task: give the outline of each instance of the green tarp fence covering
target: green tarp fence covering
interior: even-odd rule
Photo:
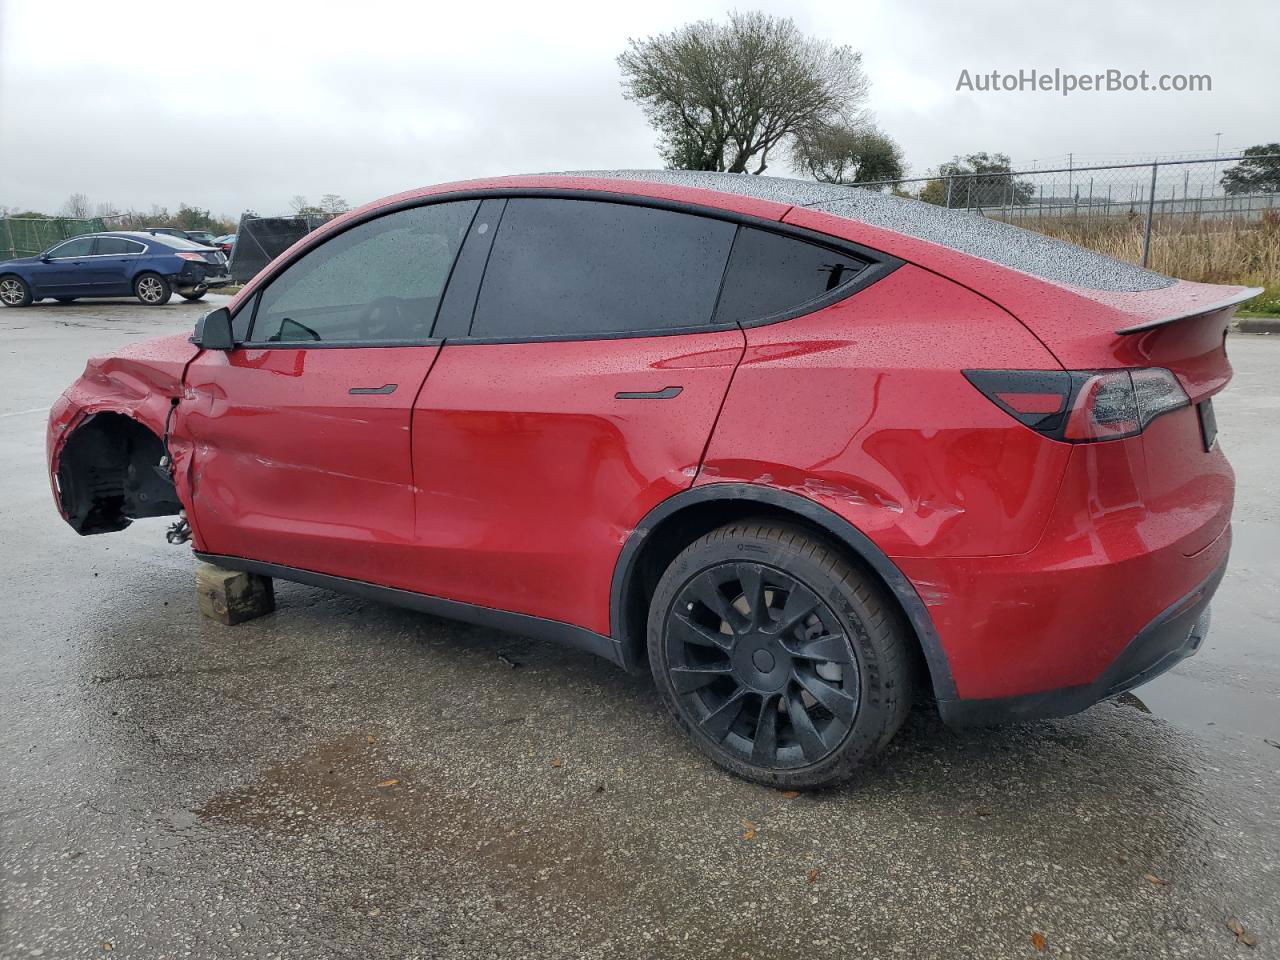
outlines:
[[[62,218],[32,219],[0,218],[0,261],[39,254],[60,240],[79,235],[103,231],[107,228],[101,218],[82,219]]]

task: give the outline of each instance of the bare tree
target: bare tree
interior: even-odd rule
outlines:
[[[167,207],[153,203],[146,215],[154,224],[166,224],[172,219]]]
[[[290,209],[296,214],[301,214],[310,207],[306,197],[299,194],[291,197],[289,203]]]
[[[346,200],[337,194],[329,193],[322,196],[319,206],[322,211],[327,214],[335,215],[343,213],[350,209]]]
[[[864,181],[886,181],[901,180],[905,171],[903,152],[894,140],[870,125],[826,124],[803,131],[794,138],[792,148],[792,162],[794,167],[820,181],[835,183],[852,183]]]
[[[62,215],[70,218],[83,219],[88,218],[91,214],[91,205],[88,197],[82,193],[73,193],[62,206]]]
[[[662,153],[669,166],[722,171],[762,173],[767,167],[769,152],[786,140],[818,125],[856,121],[868,87],[858,51],[804,36],[791,19],[775,17],[760,12],[734,13],[725,25],[703,20],[642,40],[630,39],[628,49],[618,57],[626,97],[640,105],[659,134]]]

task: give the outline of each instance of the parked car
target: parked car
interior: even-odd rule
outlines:
[[[170,235],[125,231],[84,235],[62,241],[39,255],[0,262],[0,303],[7,307],[23,307],[50,297],[67,304],[83,297],[134,295],[147,306],[168,303],[174,291],[187,300],[198,300],[211,288],[226,285],[230,280],[224,255],[219,251]]]
[[[846,778],[890,741],[917,694],[930,693],[951,725],[1065,715],[1140,684],[1198,649],[1228,553],[1234,476],[1217,442],[1212,398],[1231,378],[1224,340],[1234,305],[1257,291],[1180,281],[985,218],[841,186],[732,175],[626,172],[513,178],[432,187],[342,216],[299,241],[196,329],[94,360],[50,411],[49,464],[58,511],[82,535],[121,530],[136,518],[186,512],[197,557],[228,568],[283,578],[570,644],[653,676],[665,705],[702,752],[735,774],[780,787],[809,788]]]
[[[229,260],[232,254],[236,240],[236,233],[215,237],[212,245],[220,249]]]

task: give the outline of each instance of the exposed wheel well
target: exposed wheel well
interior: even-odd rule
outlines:
[[[58,465],[57,478],[62,507],[69,524],[82,535],[117,531],[126,528],[134,519],[175,514],[183,509],[168,470],[160,464],[166,452],[161,438],[145,426],[127,415],[111,412],[102,412],[91,416],[73,431],[65,443]]]
[[[915,610],[907,610],[903,603],[904,578],[898,574],[903,583],[888,583],[882,571],[828,526],[785,505],[753,499],[722,498],[690,503],[663,517],[643,534],[633,553],[625,549],[614,582],[612,628],[615,638],[621,643],[624,662],[630,669],[641,669],[647,661],[646,631],[649,608],[659,577],[675,557],[694,540],[726,524],[750,519],[783,522],[803,529],[839,550],[843,557],[883,585],[913,637],[913,649],[919,659],[917,676],[932,678],[934,692],[946,695],[953,684],[942,654],[931,624],[926,627],[919,618],[928,616],[917,597]]]

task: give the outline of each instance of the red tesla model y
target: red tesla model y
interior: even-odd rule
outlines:
[[[121,530],[135,518],[184,512],[198,557],[228,567],[344,591],[570,644],[652,675],[670,712],[708,757],[737,774],[781,787],[812,787],[845,778],[889,742],[917,694],[929,694],[952,725],[1069,714],[1141,683],[1197,650],[1227,558],[1234,475],[1216,442],[1212,398],[1231,378],[1224,340],[1233,307],[1253,291],[1180,281],[982,217],[846,187],[750,176],[627,171],[469,181],[397,195],[347,214],[300,240],[188,336],[163,337],[93,360],[52,409],[47,452],[59,511],[82,535]]]

